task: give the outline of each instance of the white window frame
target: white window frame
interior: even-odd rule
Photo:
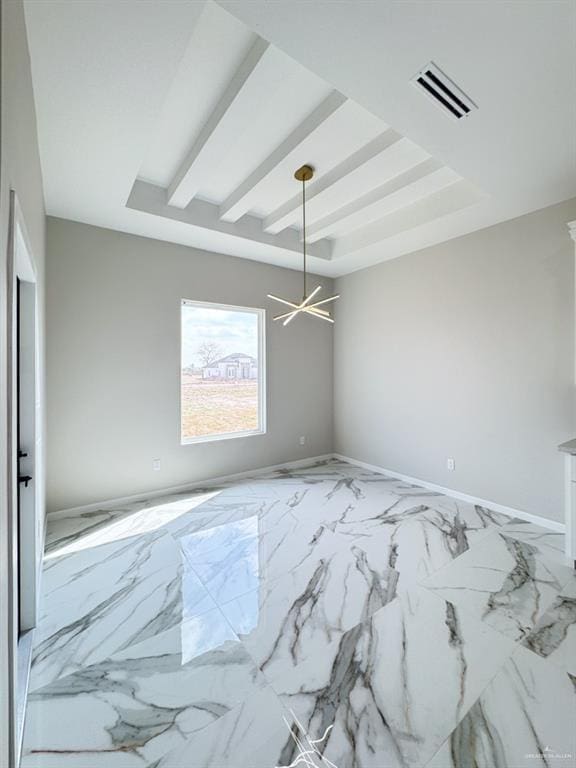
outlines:
[[[179,413],[180,425],[180,442],[182,446],[215,441],[264,435],[267,431],[267,412],[266,405],[267,401],[266,382],[266,311],[261,308],[247,307],[186,299],[182,299],[180,306],[180,362],[179,381],[180,403]],[[201,308],[218,309],[226,311],[242,312],[257,315],[258,321],[258,428],[254,430],[206,435],[194,437],[184,437],[182,432],[183,426],[182,399],[182,351],[183,347],[182,320],[182,311],[185,306],[189,306]]]

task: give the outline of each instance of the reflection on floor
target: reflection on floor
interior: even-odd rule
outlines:
[[[506,516],[339,462],[327,463],[110,510],[51,519],[44,568],[40,623],[37,631],[25,733],[23,768],[273,768],[298,762],[332,768],[393,768],[400,766],[507,768],[576,764],[576,576],[562,559],[562,537]]]

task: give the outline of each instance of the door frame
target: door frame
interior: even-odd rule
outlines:
[[[574,455],[566,454],[565,459],[565,553],[568,559],[574,564],[574,568],[576,568],[576,458]],[[574,242],[575,256],[573,263],[575,265],[573,289],[573,294],[575,303],[573,319],[574,341],[574,380],[576,383],[576,220],[567,223],[570,235]]]
[[[7,651],[6,684],[8,703],[7,743],[10,765],[18,766],[23,732],[24,711],[31,657],[31,632],[35,619],[44,527],[42,498],[44,493],[43,466],[43,405],[42,400],[38,287],[36,269],[23,215],[14,190],[10,190],[9,222],[6,267],[6,407],[6,432],[5,455],[7,472],[6,479],[6,520],[5,527],[7,543],[6,582]],[[19,522],[18,487],[19,466],[18,455],[18,373],[16,364],[18,349],[18,280],[34,287],[34,417],[35,429],[33,450],[35,459],[34,500],[34,518],[32,529],[36,534],[30,543],[36,568],[35,578],[29,588],[34,588],[33,607],[26,619],[25,629],[30,630],[25,636],[20,631],[18,526]]]
[[[15,254],[16,260],[14,297],[17,331],[12,363],[14,370],[15,452],[19,459],[14,462],[18,532],[18,544],[24,544],[24,553],[18,550],[19,584],[19,637],[36,626],[38,602],[38,577],[41,551],[40,538],[40,478],[36,478],[36,464],[41,454],[41,448],[39,427],[41,418],[40,407],[40,383],[38,373],[40,368],[37,287],[36,273],[29,248],[21,233],[17,231]],[[32,479],[25,485],[18,480],[20,475],[30,475]],[[27,456],[19,455],[23,448]]]

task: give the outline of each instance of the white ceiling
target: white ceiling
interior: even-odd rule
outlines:
[[[576,26],[576,2],[503,2],[499,0],[368,2],[320,0],[296,4],[291,0],[222,0],[216,2],[66,0],[25,0],[47,209],[49,214],[170,241],[296,268],[300,267],[300,186],[293,178],[294,169],[308,161],[317,171],[309,186],[307,213],[312,270],[335,276],[576,196],[576,56],[573,43]],[[448,117],[409,81],[431,59],[441,66],[480,108],[458,122]]]

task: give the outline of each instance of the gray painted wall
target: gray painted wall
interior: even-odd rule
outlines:
[[[576,218],[576,199],[340,278],[335,331],[335,448],[341,454],[554,520],[563,520],[563,463],[555,447],[575,435],[574,362],[574,248],[565,223]],[[445,468],[448,456],[457,460],[454,473]]]
[[[43,283],[45,223],[41,173],[37,139],[36,120],[22,0],[1,3],[1,43],[0,210],[0,437],[0,555],[0,691],[5,692],[8,688],[9,669],[12,662],[9,651],[9,625],[8,605],[13,596],[9,591],[8,554],[13,542],[9,537],[8,512],[10,508],[7,490],[7,350],[7,280],[6,267],[10,189],[16,190],[29,237],[38,273],[39,303],[43,305],[42,287]],[[10,696],[0,695],[0,766],[14,765],[8,714]]]
[[[332,327],[310,318],[299,318],[286,327],[272,323],[271,316],[279,311],[266,296],[268,292],[297,297],[301,294],[301,274],[295,271],[49,217],[48,222],[47,324],[48,394],[48,509],[56,510],[322,454],[332,451]],[[267,364],[268,430],[266,435],[181,446],[179,440],[180,299],[184,298],[267,309]],[[161,472],[153,471],[152,459],[161,458]],[[331,291],[332,281],[322,277],[321,282]],[[301,434],[307,436],[304,448],[298,444]]]

